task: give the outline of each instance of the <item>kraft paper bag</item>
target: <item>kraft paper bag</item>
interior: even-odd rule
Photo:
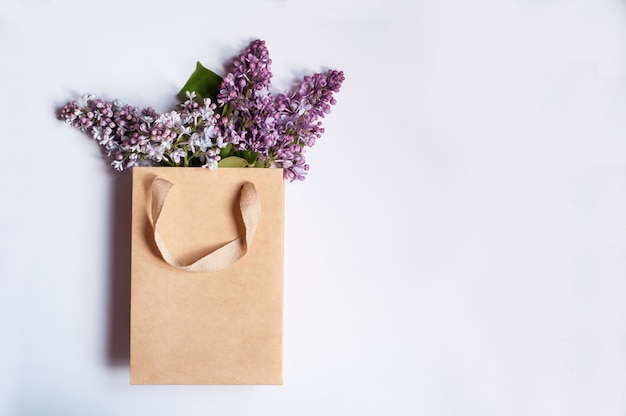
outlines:
[[[283,243],[284,183],[282,170],[270,168],[220,168],[215,171],[201,168],[137,167],[133,169],[131,281],[131,333],[130,362],[131,384],[282,384]]]

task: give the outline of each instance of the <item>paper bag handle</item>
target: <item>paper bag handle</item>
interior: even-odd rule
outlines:
[[[172,266],[178,269],[193,272],[212,272],[224,269],[238,260],[246,254],[254,236],[261,212],[260,202],[254,183],[246,182],[242,185],[239,202],[240,210],[245,228],[245,234],[236,239],[225,244],[190,264],[185,265],[178,262],[168,251],[165,243],[158,230],[160,215],[173,184],[162,177],[156,177],[152,184],[152,221],[155,243],[163,259]]]

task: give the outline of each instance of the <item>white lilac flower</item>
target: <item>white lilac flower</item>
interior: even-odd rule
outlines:
[[[186,154],[184,150],[180,148],[171,153],[170,157],[177,165],[180,164],[181,158],[184,158]]]
[[[215,126],[211,124],[212,125],[206,126],[205,125],[203,132],[205,137],[209,140],[215,138],[216,135]]]
[[[194,133],[191,137],[190,142],[190,146],[194,147],[194,153],[196,148],[202,153],[206,152],[212,145],[211,140],[205,134],[199,133]]]
[[[180,135],[191,135],[192,133],[191,127],[186,123],[179,125],[179,131]]]
[[[119,160],[113,160],[111,163],[111,164],[115,170],[121,171],[124,169],[124,165],[123,161]]]
[[[203,168],[207,168],[210,170],[214,170],[218,168],[218,160],[206,158],[206,163],[203,165],[202,166]]]
[[[180,114],[176,111],[174,110],[170,112],[162,114],[157,120],[157,123],[163,123],[165,126],[170,127],[178,127],[182,122]]]

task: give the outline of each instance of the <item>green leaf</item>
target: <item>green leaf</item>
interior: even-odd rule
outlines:
[[[265,168],[265,162],[263,160],[259,159],[255,162],[255,163],[253,167],[258,168]]]
[[[237,152],[237,155],[244,158],[248,163],[249,165],[253,165],[256,163],[258,156],[258,152],[250,151],[239,151],[241,152]]]
[[[236,156],[231,156],[220,160],[218,163],[218,167],[233,168],[241,168],[248,167],[249,163],[243,158]]]
[[[228,157],[231,156],[232,148],[232,144],[230,143],[228,143],[224,148],[220,149],[220,158],[223,159]]]
[[[232,109],[229,103],[227,103],[223,106],[221,116],[226,118],[230,118],[232,111]]]
[[[205,98],[210,98],[212,102],[215,102],[222,81],[222,77],[210,70],[206,68],[199,62],[197,62],[196,68],[178,95],[179,98],[184,101],[187,99],[186,94],[187,91],[194,91],[197,95],[196,100],[200,102]]]

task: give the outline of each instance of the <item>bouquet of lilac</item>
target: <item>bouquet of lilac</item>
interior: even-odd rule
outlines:
[[[65,104],[59,113],[63,120],[94,138],[102,147],[112,166],[119,171],[136,166],[198,166],[214,169],[221,167],[283,167],[285,179],[303,180],[309,168],[304,156],[305,149],[314,145],[324,131],[320,119],[330,112],[336,102],[333,95],[339,91],[344,78],[343,72],[334,70],[307,76],[292,90],[276,95],[270,93],[272,74],[270,70],[271,60],[264,41],[256,40],[232,62],[232,71],[223,78],[198,63],[196,69],[179,94],[182,103],[174,110],[160,115],[153,108],[140,109],[116,101],[106,101],[90,94]]]

